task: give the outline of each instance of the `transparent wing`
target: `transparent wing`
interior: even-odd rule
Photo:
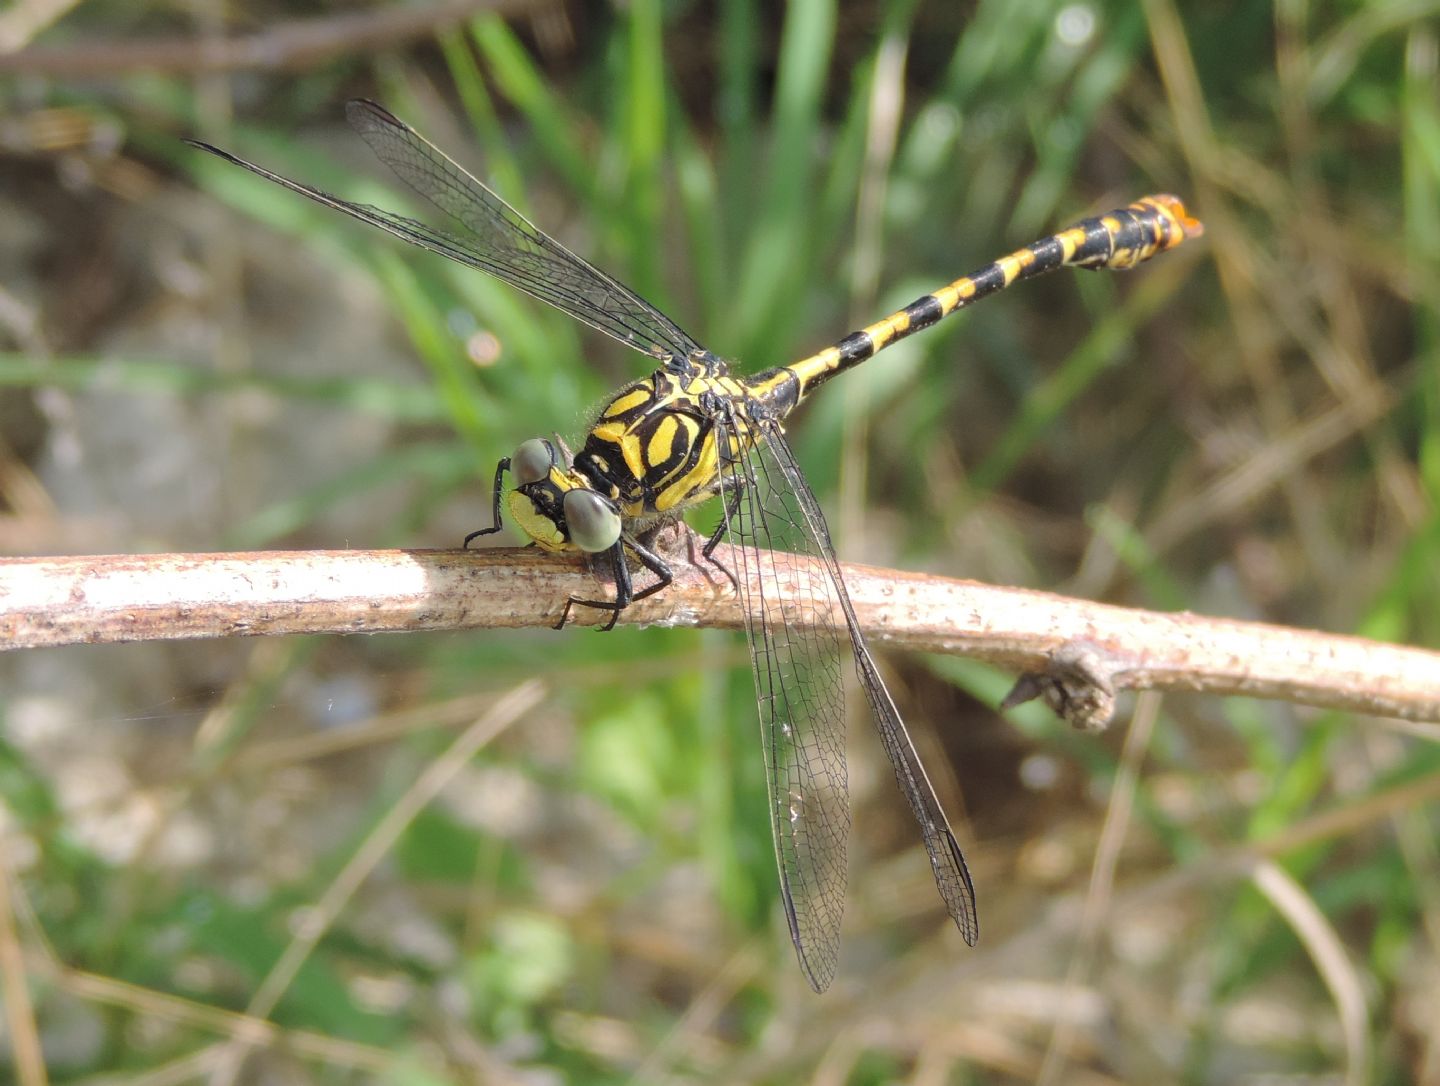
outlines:
[[[464,169],[377,103],[358,99],[347,103],[347,118],[381,160],[447,218],[453,229],[445,230],[368,205],[353,203],[281,176],[210,145],[193,140],[187,142],[295,192],[379,228],[414,245],[485,272],[654,358],[682,363],[700,346],[672,321],[639,296],[544,233]]]
[[[899,785],[919,823],[940,894],[952,919],[971,946],[979,937],[973,885],[962,852],[900,716],[870,654],[846,590],[824,517],[777,425],[767,423],[765,440],[721,480],[735,514],[727,523],[743,569],[740,578],[767,753],[774,831],[787,913],[800,961],[814,987],[822,991],[834,974],[844,893],[849,816],[844,750],[845,726],[840,657],[850,653]],[[835,617],[837,609],[845,617],[843,630]],[[786,619],[809,620],[803,627]]]
[[[846,729],[842,661],[848,650],[843,630],[833,622],[835,586],[827,572],[791,552],[814,553],[814,544],[800,494],[788,484],[771,448],[760,448],[722,471],[721,486],[737,579],[744,605],[764,747],[771,820],[786,918],[802,969],[815,991],[824,991],[832,981],[837,963],[846,889],[850,816],[845,749]],[[800,614],[822,617],[819,624],[796,621]]]

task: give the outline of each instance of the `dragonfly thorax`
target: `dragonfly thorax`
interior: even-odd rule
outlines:
[[[588,480],[573,467],[551,442],[537,438],[521,443],[508,463],[516,484],[507,497],[507,506],[512,518],[525,534],[544,550],[555,552],[577,549],[587,553],[601,553],[613,547],[620,537],[622,525],[620,512],[615,503],[594,489]]]
[[[679,374],[664,368],[623,388],[601,409],[572,465],[596,492],[611,498],[627,521],[644,523],[676,517],[686,508],[717,493],[721,466],[735,461],[755,441],[749,412],[752,402],[744,383],[725,374],[723,364],[715,358],[711,369]]]

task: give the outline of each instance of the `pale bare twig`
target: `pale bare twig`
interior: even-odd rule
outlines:
[[[1110,796],[1101,835],[1096,847],[1089,885],[1064,982],[1062,1007],[1080,999],[1082,987],[1090,982],[1110,917],[1110,910],[1121,853],[1129,830],[1142,775],[1142,768],[1159,715],[1161,698],[1153,694],[1142,695],[1129,726]],[[1042,1086],[1067,1080],[1078,1031],[1076,1017],[1065,1013],[1056,1015],[1036,1082]]]
[[[16,927],[11,895],[19,892],[18,884],[12,885],[11,867],[5,841],[0,840],[0,995],[4,1010],[4,1020],[12,1054],[11,1058],[19,1086],[44,1086],[48,1081],[39,1030],[23,964],[23,952]]]
[[[330,632],[361,633],[554,625],[570,595],[595,598],[611,591],[578,562],[527,549],[268,552],[0,559],[0,648],[18,648],[87,643]],[[903,649],[971,656],[1016,672],[1045,675],[1080,658],[1086,682],[1104,690],[1155,689],[1262,697],[1413,720],[1440,720],[1440,653],[1345,636],[1181,613],[1160,613],[1088,602],[1034,591],[851,565],[844,572],[861,625],[874,641]],[[676,560],[674,585],[624,611],[625,623],[740,628],[741,608],[725,575],[707,565]],[[787,617],[801,625],[815,620],[806,610],[805,578],[824,573],[797,560],[794,582],[780,587],[796,602]],[[571,617],[580,623],[600,623],[606,613],[581,607]],[[721,548],[716,555],[729,569],[744,568]]]
[[[937,1048],[971,1064],[1003,1070],[1013,1078],[1035,1081],[1039,1068],[1028,1032],[1015,1040],[1005,1029],[975,1011],[992,997],[985,978],[1016,973],[1016,963],[1056,959],[1073,948],[1085,920],[1082,909],[1052,908],[1039,923],[1020,922],[1020,929],[940,968],[921,971],[907,988],[891,991],[882,1005],[866,1016],[841,1018],[848,1035],[860,1035],[868,1028],[887,1031],[894,1048]],[[1440,773],[1431,773],[1414,780],[1386,786],[1383,791],[1350,800],[1245,843],[1206,850],[1155,877],[1143,877],[1116,889],[1110,902],[1111,932],[1122,932],[1163,903],[1193,902],[1211,889],[1253,879],[1258,865],[1269,859],[1282,859],[1299,850],[1359,835],[1395,813],[1440,801]],[[813,1066],[833,1044],[833,1031],[817,1028],[798,1032],[785,1052],[790,1066]],[[1066,1079],[1066,1083],[1112,1084],[1114,1079],[1077,1063]],[[730,1081],[746,1081],[757,1076],[758,1058],[730,1067]],[[856,987],[852,997],[871,1007],[870,988]]]
[[[287,1052],[348,1069],[380,1073],[393,1072],[407,1057],[383,1049],[306,1030],[288,1029],[270,1021],[114,978],[65,966],[51,957],[31,954],[27,961],[31,973],[76,998],[208,1032],[260,1046],[283,1046]],[[205,1049],[200,1069],[208,1070],[224,1053],[218,1044]]]
[[[249,70],[292,70],[316,66],[332,57],[379,49],[390,49],[407,40],[431,36],[481,12],[513,13],[537,8],[536,0],[438,0],[428,4],[391,5],[320,18],[279,22],[253,34],[223,38],[183,37],[129,41],[106,40],[50,46],[33,46],[14,52],[0,52],[0,72],[93,78],[143,71],[192,73]]]
[[[359,888],[417,816],[489,741],[537,705],[545,692],[540,683],[533,681],[520,685],[497,701],[438,756],[389,809],[315,904],[250,999],[245,1014],[256,1020],[268,1019],[310,955]],[[211,1074],[211,1086],[229,1086],[239,1079],[246,1057],[256,1042],[236,1036]],[[501,1067],[487,1067],[486,1081],[496,1081],[502,1074]]]
[[[1287,921],[1310,955],[1333,1000],[1340,1024],[1340,1035],[1345,1045],[1345,1086],[1357,1086],[1367,1080],[1370,1061],[1368,1018],[1363,981],[1345,949],[1343,941],[1306,889],[1278,863],[1266,859],[1256,862],[1251,882]]]
[[[0,14],[0,52],[9,52],[18,49],[47,27],[54,24],[78,4],[81,0],[30,0],[12,5]]]

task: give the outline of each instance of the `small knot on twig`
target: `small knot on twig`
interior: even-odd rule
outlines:
[[[1046,670],[1022,674],[999,706],[1003,711],[1038,698],[1074,727],[1088,731],[1102,731],[1113,717],[1115,709],[1115,676],[1119,666],[1111,655],[1093,642],[1073,638],[1050,652]]]

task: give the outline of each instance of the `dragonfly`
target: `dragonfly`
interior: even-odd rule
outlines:
[[[467,535],[463,545],[502,529],[503,511],[544,552],[584,554],[613,573],[612,599],[568,598],[556,627],[563,626],[576,606],[608,611],[608,630],[631,604],[671,585],[674,567],[656,548],[656,535],[702,501],[720,498],[720,522],[700,551],[734,583],[742,604],[763,741],[770,815],[786,924],[802,971],[815,992],[824,992],[836,974],[846,890],[850,810],[847,785],[845,663],[850,660],[902,792],[916,818],[943,904],[967,944],[975,946],[979,933],[974,885],[959,844],[859,624],[822,510],[785,438],[783,422],[812,391],[891,345],[1016,282],[1062,267],[1129,269],[1204,231],[1176,196],[1154,195],[1088,219],[1008,254],[800,360],[743,377],[630,288],[561,245],[382,105],[361,98],[347,103],[347,120],[377,156],[438,214],[439,226],[328,194],[198,140],[187,143],[430,252],[490,274],[656,361],[655,371],[621,388],[599,411],[577,453],[558,439],[530,438],[497,464],[492,491],[492,524]],[[730,567],[714,556],[728,538]],[[637,565],[650,573],[649,583],[637,588]]]

